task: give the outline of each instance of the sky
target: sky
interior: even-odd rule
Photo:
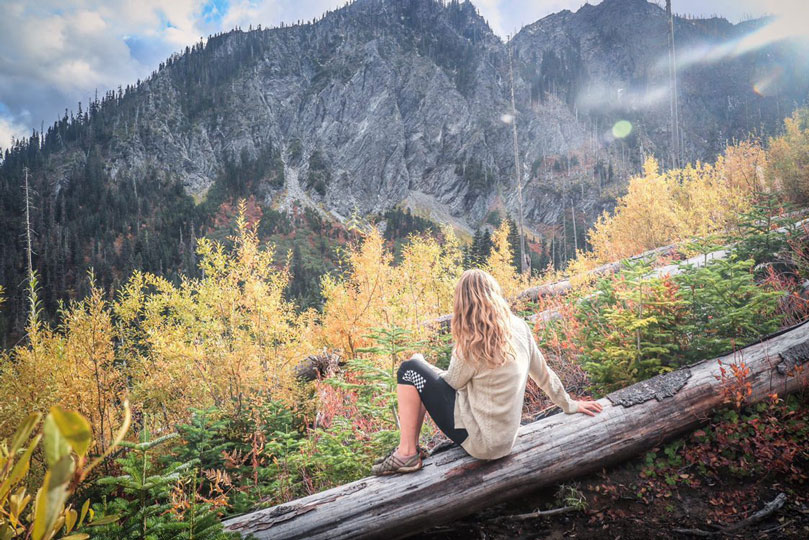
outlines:
[[[31,135],[33,129],[39,130],[44,121],[45,130],[67,110],[77,111],[79,100],[85,106],[93,96],[146,78],[168,56],[215,33],[239,27],[246,30],[249,25],[271,27],[319,17],[324,11],[342,7],[344,0],[0,0],[0,101],[0,149],[9,148],[13,139]],[[587,2],[583,0],[471,0],[495,32],[503,39],[544,16],[565,9],[576,10]],[[706,16],[718,14],[734,22],[766,14],[784,14],[809,20],[808,0],[672,0],[674,12]]]

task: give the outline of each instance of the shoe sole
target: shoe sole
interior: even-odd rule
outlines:
[[[396,474],[401,473],[408,473],[415,472],[422,469],[422,466],[416,466],[412,467],[403,467],[393,471],[389,471],[377,473],[374,474],[377,476],[384,476]]]

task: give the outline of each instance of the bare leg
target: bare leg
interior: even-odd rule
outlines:
[[[415,454],[421,428],[426,411],[417,389],[414,386],[406,384],[397,384],[397,394],[399,410],[400,434],[400,443],[397,450],[397,454],[401,457],[408,457]]]

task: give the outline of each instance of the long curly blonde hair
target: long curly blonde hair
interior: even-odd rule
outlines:
[[[451,322],[451,331],[457,352],[462,359],[478,367],[497,368],[515,356],[510,341],[511,333],[509,305],[503,297],[499,284],[489,273],[479,269],[470,269],[463,273],[455,289],[453,316]]]

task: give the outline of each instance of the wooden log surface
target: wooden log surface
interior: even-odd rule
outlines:
[[[758,402],[772,393],[785,395],[807,385],[806,363],[809,358],[809,321],[781,331],[735,352],[658,376],[610,394],[599,400],[604,410],[595,416],[556,414],[521,427],[514,448],[508,456],[489,461],[472,458],[461,448],[454,448],[427,458],[421,471],[409,474],[366,478],[294,501],[224,521],[226,528],[263,539],[401,538],[416,533],[429,527],[454,520],[486,507],[549,485],[569,480],[626,459],[706,422],[714,408],[722,404],[719,364],[729,364],[743,360],[750,369],[748,380],[753,388],[747,402]]]

